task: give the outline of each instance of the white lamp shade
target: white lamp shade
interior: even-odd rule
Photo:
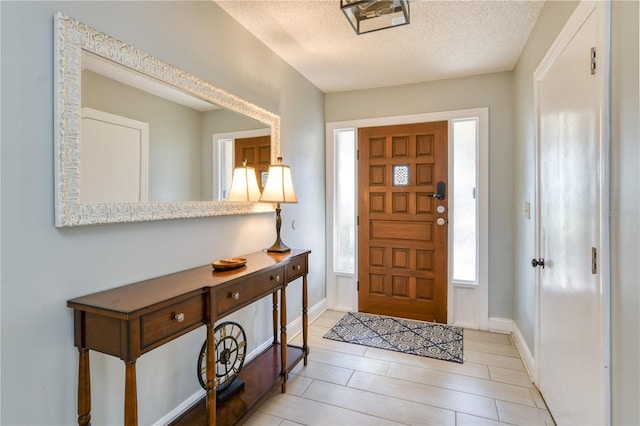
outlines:
[[[255,168],[251,167],[236,167],[233,172],[231,187],[227,200],[228,201],[258,201],[260,198],[260,191],[257,182]]]
[[[261,202],[284,203],[297,203],[297,199],[294,190],[290,167],[285,165],[271,165],[268,172],[267,181],[262,193],[260,200]]]

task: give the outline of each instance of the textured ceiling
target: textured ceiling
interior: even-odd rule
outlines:
[[[324,92],[333,92],[398,85],[504,71],[513,69],[536,21],[544,2],[512,0],[502,1],[441,1],[415,0],[410,3],[410,24],[403,26],[357,36],[341,11],[338,0],[217,0],[216,3],[276,53]]]

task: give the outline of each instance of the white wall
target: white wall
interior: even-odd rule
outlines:
[[[211,2],[1,2],[2,121],[1,208],[2,231],[1,380],[2,410],[1,425],[70,425],[76,422],[77,351],[73,346],[73,314],[65,305],[70,298],[207,263],[214,259],[255,251],[270,245],[275,238],[274,214],[177,220],[58,229],[54,227],[53,160],[53,16],[58,10],[278,114],[282,117],[282,152],[285,162],[292,166],[299,205],[283,205],[283,240],[290,246],[311,249],[309,302],[311,306],[324,298],[324,95]],[[197,355],[205,335],[202,328],[141,357],[137,362],[140,425],[152,424],[199,389],[195,374]],[[124,369],[121,360],[91,352],[93,425],[122,424]],[[251,350],[270,337],[270,300],[233,316],[245,326]],[[295,319],[294,308],[299,312],[299,285],[291,286],[289,320]],[[297,224],[295,232],[290,225],[293,219]]]
[[[470,77],[376,89],[326,94],[325,106],[326,118],[328,122],[455,110],[484,107],[489,107],[489,198],[489,317],[512,318],[513,282],[513,249],[512,238],[513,220],[512,213],[513,177],[514,173],[513,162],[514,151],[513,140],[513,85],[511,71]]]

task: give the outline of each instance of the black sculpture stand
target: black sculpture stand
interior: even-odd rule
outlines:
[[[235,379],[229,386],[222,391],[216,393],[216,401],[217,405],[221,405],[238,393],[244,390],[245,384],[242,380]]]

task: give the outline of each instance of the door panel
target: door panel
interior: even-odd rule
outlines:
[[[358,249],[359,311],[447,323],[447,199],[434,198],[438,182],[447,183],[447,121],[430,123],[363,128],[358,132],[358,219]],[[435,210],[440,205],[444,209],[440,214]]]
[[[544,258],[544,269],[540,269],[539,336],[539,387],[557,424],[606,424],[604,396],[605,392],[604,342],[601,277],[598,271],[592,272],[592,249],[600,250],[600,167],[599,148],[601,103],[598,77],[590,72],[589,60],[591,48],[598,44],[598,21],[594,12],[582,26],[539,82],[539,118],[540,128],[539,151],[539,206],[540,256]],[[597,67],[604,69],[603,62]]]

